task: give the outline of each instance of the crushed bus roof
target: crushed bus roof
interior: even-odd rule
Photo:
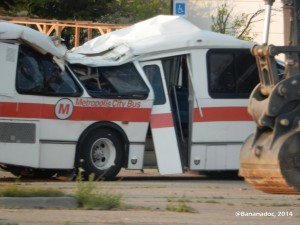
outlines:
[[[184,18],[177,16],[172,16],[160,15],[135,24],[134,25],[99,36],[89,41],[78,47],[68,50],[62,45],[56,46],[50,37],[46,35],[28,27],[3,21],[0,21],[0,40],[22,40],[22,41],[43,53],[47,52],[59,58],[65,58],[70,64],[81,64],[94,67],[99,66],[120,65],[132,60],[139,56],[160,53],[166,51],[177,51],[185,49],[200,48],[250,48],[253,43],[237,39],[231,36],[204,30],[200,29]]]
[[[25,26],[11,23],[3,21],[0,21],[0,40],[20,40],[24,42],[28,45],[34,48],[43,53],[49,53],[56,57],[61,58],[65,55],[67,49],[64,47],[60,45],[61,46],[56,46],[50,37],[40,32]]]
[[[219,47],[234,48],[251,47],[253,43],[237,39],[231,36],[204,30],[199,28],[180,16],[170,16],[160,15],[119,30],[99,36],[89,41],[78,47],[74,48],[67,53],[67,60],[71,63],[75,63],[84,64],[90,66],[100,66],[121,64],[134,58],[142,55],[165,51],[177,51],[181,49],[187,49],[206,46],[204,48]]]

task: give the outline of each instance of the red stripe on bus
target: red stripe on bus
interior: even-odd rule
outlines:
[[[171,113],[163,113],[161,114],[153,114],[151,117],[151,127],[155,129],[156,128],[161,128],[174,127],[174,125],[173,118]]]
[[[74,110],[72,114],[67,120],[97,121],[100,120],[117,121],[140,122],[148,122],[150,118],[151,108],[137,108],[115,107],[82,107],[74,106]],[[32,103],[16,103],[0,102],[0,117],[28,118],[43,119],[57,119],[55,112],[55,105]],[[232,121],[253,121],[252,117],[247,113],[247,107],[207,107],[205,108],[201,108],[202,116],[200,115],[200,111],[198,108],[194,108],[194,116],[193,121],[198,122]],[[152,115],[151,119],[152,127],[154,128],[173,127],[174,125],[172,115],[171,113],[166,113],[162,114],[158,114]]]
[[[69,118],[72,120],[97,120],[118,121],[139,122],[149,122],[150,117],[151,113],[151,108],[134,108],[112,107],[103,107],[99,108],[83,107],[74,107],[74,111],[71,117]]]
[[[194,116],[193,121],[196,122],[206,122],[227,121],[253,121],[252,117],[248,114],[247,109],[247,107],[207,107],[205,108],[201,108],[200,110],[197,108],[194,108]],[[200,113],[201,109],[202,115],[201,117]]]
[[[113,121],[144,122],[149,122],[151,112],[151,108],[136,108],[114,107],[80,107],[75,106],[72,115],[67,120],[84,121],[98,121],[102,120]],[[0,102],[0,117],[26,118],[45,119],[57,119],[55,112],[55,105],[48,104],[26,103],[12,103]]]

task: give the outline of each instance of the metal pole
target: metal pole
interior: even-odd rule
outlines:
[[[269,34],[271,15],[271,11],[273,3],[276,0],[265,0],[266,4],[265,12],[264,27],[263,40],[263,44],[268,44]]]

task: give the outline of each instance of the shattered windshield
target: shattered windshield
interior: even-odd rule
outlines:
[[[143,99],[147,98],[149,91],[147,86],[136,69],[133,63],[129,63],[122,65],[118,66],[102,67],[88,67],[78,64],[70,65],[73,70],[85,87],[90,95],[94,97],[119,98],[130,98]]]

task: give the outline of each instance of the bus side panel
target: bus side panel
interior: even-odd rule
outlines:
[[[191,160],[189,166],[191,170],[236,170],[239,166],[239,154],[241,145],[239,144],[196,144],[194,143],[191,150]]]
[[[242,143],[245,139],[255,127],[252,121],[214,121],[216,122],[210,121],[212,122],[194,122],[193,127],[193,131],[196,135],[193,135],[193,142],[218,143]]]
[[[44,143],[41,144],[40,155],[40,168],[47,169],[47,168],[52,169],[73,169],[74,167],[75,153],[76,145],[74,142],[73,144],[69,143],[55,143],[57,144],[52,143],[50,144]]]
[[[224,170],[222,169],[229,170],[235,170],[240,167],[239,166],[239,154],[241,145],[239,144],[230,144],[226,145],[208,145],[206,149],[206,169],[209,170]]]
[[[1,67],[0,76],[1,81],[0,83],[0,102],[2,101],[1,96],[7,96],[11,97],[14,95],[15,91],[15,80],[18,51],[18,46],[16,45],[8,44],[4,43],[0,43],[0,69]]]
[[[1,81],[0,84],[0,157],[0,163],[5,163],[33,167],[39,167],[39,122],[35,120],[9,119],[5,119],[9,115],[13,115],[17,117],[20,109],[18,104],[10,104],[15,94],[15,80],[17,69],[18,45],[4,43],[0,43],[0,65],[1,69],[0,76]]]
[[[192,51],[192,64],[195,93],[197,94],[194,104],[194,111],[192,129],[192,136],[191,141],[192,143],[190,157],[190,168],[197,170],[237,170],[239,167],[239,152],[238,150],[245,139],[255,128],[253,121],[247,112],[247,108],[248,100],[239,98],[212,98],[208,92],[207,57],[206,59],[207,50],[200,49]]]
[[[127,169],[137,170],[139,169],[143,169],[144,165],[144,161],[143,163],[144,157],[144,151],[145,147],[144,143],[138,144],[140,143],[131,143],[129,146],[129,154],[128,158]]]
[[[24,166],[33,167],[39,167],[39,123],[36,121],[24,121],[20,120],[16,121],[8,120],[0,120],[0,162],[8,164]]]

